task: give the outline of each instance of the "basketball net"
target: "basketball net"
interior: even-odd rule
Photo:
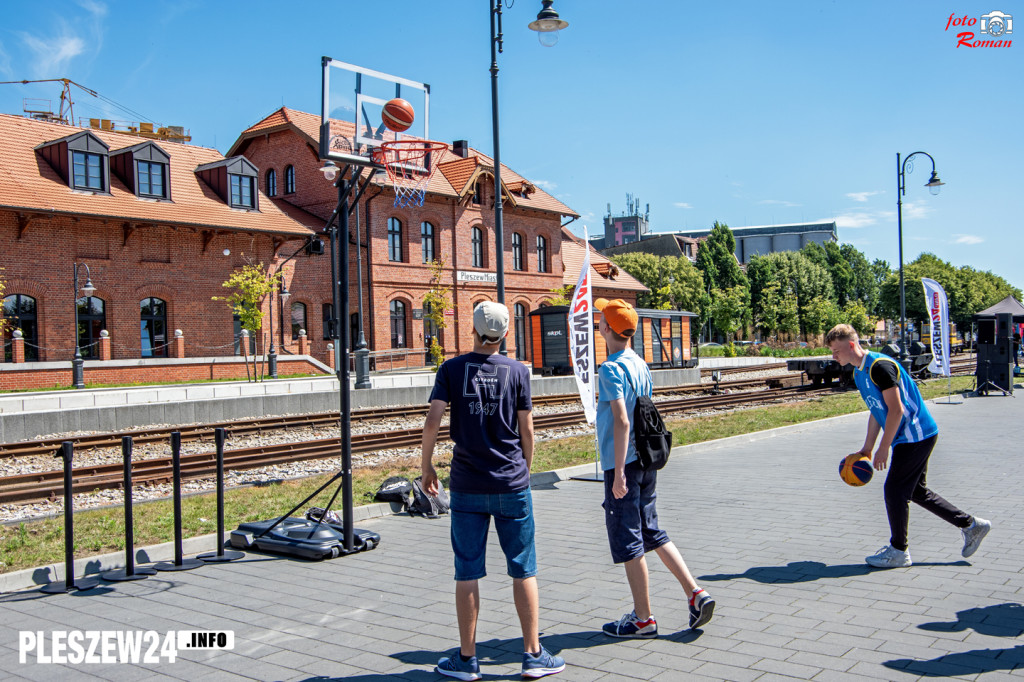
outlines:
[[[400,208],[423,205],[428,184],[440,159],[447,147],[446,143],[423,140],[398,140],[385,142],[373,152],[373,160],[384,166],[389,180],[393,185],[395,192],[394,206]]]

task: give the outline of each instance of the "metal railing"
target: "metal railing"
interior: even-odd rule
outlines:
[[[370,371],[386,372],[415,369],[420,369],[430,366],[429,349],[390,349],[374,351],[369,351]],[[354,351],[349,351],[349,358],[350,371],[355,373],[355,358]]]

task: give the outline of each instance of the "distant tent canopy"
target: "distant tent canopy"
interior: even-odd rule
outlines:
[[[1009,313],[1013,315],[1013,323],[1024,323],[1024,306],[1011,295],[994,305],[973,315],[974,320],[993,318],[997,315]]]

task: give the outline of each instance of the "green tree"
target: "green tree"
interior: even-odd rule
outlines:
[[[876,304],[878,295],[878,285],[875,280],[871,265],[863,253],[850,244],[842,244],[840,248],[841,256],[849,266],[853,277],[853,294],[850,299],[862,302],[866,310],[870,311]]]
[[[842,321],[842,312],[835,302],[821,296],[816,296],[803,305],[801,310],[805,332],[809,335],[817,335],[823,333]]]
[[[714,289],[727,289],[738,286],[747,287],[747,279],[742,270],[735,255],[736,245],[734,236],[726,224],[715,221],[708,238],[700,243],[696,259],[696,267],[703,273],[705,283]]]
[[[890,316],[883,314],[881,307],[881,287],[892,274],[892,270],[887,261],[880,259],[876,259],[870,263],[871,278],[874,283],[875,293],[872,305],[869,309],[869,313],[875,317],[881,318]]]
[[[852,300],[847,302],[842,311],[842,321],[854,327],[854,328],[862,338],[870,337],[873,333],[875,325],[874,322],[868,314],[867,308],[863,302],[859,300]]]
[[[701,272],[685,257],[661,256],[640,252],[619,255],[611,259],[615,264],[646,286],[651,291],[638,294],[637,305],[642,308],[683,310],[700,313],[701,308],[701,294],[705,288]]]
[[[726,289],[712,290],[709,317],[715,328],[726,335],[728,342],[731,343],[733,334],[750,321],[749,291],[743,286],[735,286]]]
[[[224,297],[214,296],[211,300],[224,301],[240,321],[240,326],[262,342],[261,333],[264,314],[262,305],[264,301],[271,291],[280,286],[282,275],[280,271],[268,276],[263,263],[249,263],[241,268],[234,270],[228,280],[223,283],[223,287],[233,290],[229,296]],[[253,373],[251,380],[262,381],[265,374],[257,370],[256,356],[253,355]]]
[[[553,306],[567,306],[571,304],[574,285],[567,284],[561,287],[557,287],[549,290],[552,295],[548,303]]]
[[[452,308],[451,293],[452,287],[442,281],[446,261],[442,258],[437,258],[430,263],[430,287],[423,297],[424,314],[438,332],[448,327],[445,312]],[[444,361],[444,350],[438,340],[438,334],[434,334],[431,338],[431,343],[429,349],[430,356],[436,372]]]

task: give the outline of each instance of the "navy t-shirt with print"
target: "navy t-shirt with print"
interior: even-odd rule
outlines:
[[[430,400],[442,400],[450,405],[450,434],[455,444],[452,461],[449,488],[455,492],[496,494],[521,491],[529,488],[529,471],[521,448],[517,411],[532,409],[529,371],[522,363],[499,354],[487,355],[472,352],[446,361],[437,372]]]

